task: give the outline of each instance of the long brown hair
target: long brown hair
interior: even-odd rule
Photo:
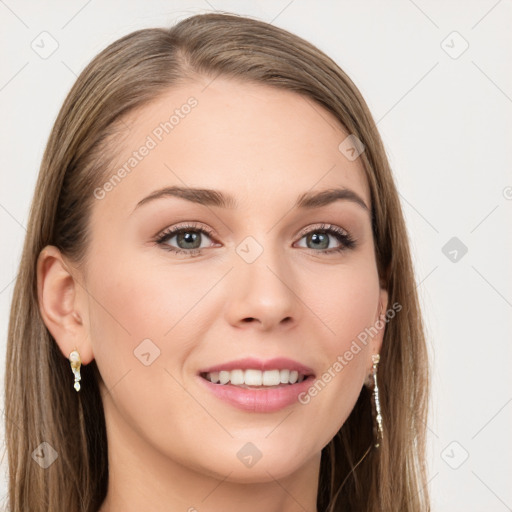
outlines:
[[[373,422],[369,390],[365,386],[349,418],[322,452],[317,503],[319,511],[421,511],[430,510],[426,482],[425,439],[428,387],[428,371],[426,345],[405,223],[389,164],[376,125],[359,90],[335,62],[310,43],[282,29],[257,20],[236,15],[215,13],[191,16],[170,28],[142,29],[126,35],[105,48],[83,70],[65,100],[51,132],[41,164],[11,308],[5,374],[5,424],[9,469],[9,511],[96,512],[105,498],[108,481],[107,438],[99,385],[101,377],[94,360],[82,368],[82,389],[78,395],[72,387],[70,366],[43,322],[38,307],[36,264],[39,253],[47,245],[55,245],[67,257],[81,265],[86,255],[94,187],[98,187],[116,155],[114,142],[124,115],[147,104],[171,88],[202,76],[212,81],[219,75],[268,85],[302,94],[328,110],[366,146],[360,156],[371,193],[375,253],[381,285],[387,289],[389,304],[400,303],[401,311],[386,325],[379,368],[379,380],[384,436],[378,449],[373,449]],[[58,459],[46,469],[35,463],[30,454],[44,442],[57,449]]]

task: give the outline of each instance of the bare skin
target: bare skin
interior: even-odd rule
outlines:
[[[218,78],[205,89],[206,81],[175,88],[125,120],[130,129],[117,149],[119,166],[124,164],[161,122],[193,96],[198,102],[162,140],[158,142],[131,172],[93,204],[91,234],[85,266],[78,268],[54,247],[44,248],[37,264],[42,317],[66,358],[76,346],[85,365],[95,359],[103,379],[101,386],[108,434],[109,488],[100,512],[179,511],[217,512],[240,508],[247,512],[316,511],[321,452],[349,416],[382,342],[382,328],[307,405],[298,402],[274,412],[244,411],[232,406],[205,389],[198,372],[205,367],[245,357],[264,359],[285,356],[312,368],[318,379],[367,327],[373,326],[387,306],[387,294],[379,285],[369,211],[354,201],[338,200],[316,209],[293,208],[298,196],[333,188],[351,189],[371,209],[369,189],[360,159],[350,161],[337,148],[347,135],[331,114],[315,103],[292,92]],[[215,189],[231,195],[239,204],[231,209],[197,204],[182,198],[166,196],[136,205],[156,190],[171,186]],[[192,251],[174,233],[158,245],[154,239],[165,229],[191,224],[201,251],[192,257],[166,250],[170,248]],[[318,233],[321,224],[336,226],[354,239],[356,246],[332,253],[345,243],[331,232],[315,242],[303,232]],[[241,462],[236,453],[250,441],[262,455],[252,468]],[[147,349],[155,359],[147,366],[135,354],[142,341],[150,339]],[[261,254],[249,264],[242,256],[261,250]]]

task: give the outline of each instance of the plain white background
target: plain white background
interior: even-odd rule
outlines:
[[[0,319],[0,354],[2,393],[9,308],[34,186],[46,140],[62,102],[80,71],[105,46],[127,33],[143,27],[168,26],[192,14],[218,9],[254,16],[300,35],[330,55],[351,77],[364,96],[378,124],[394,172],[410,234],[417,282],[424,312],[433,369],[433,389],[429,425],[429,487],[435,512],[512,511],[512,428],[512,391],[511,380],[512,275],[510,255],[512,248],[512,185],[510,137],[512,130],[512,79],[509,66],[512,58],[511,0],[429,2],[422,0],[312,2],[303,0],[257,1],[93,1],[43,2],[0,0],[0,100],[2,119],[0,126],[0,224],[1,228]],[[0,487],[0,497],[6,495],[5,476]]]

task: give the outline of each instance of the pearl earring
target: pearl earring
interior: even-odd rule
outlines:
[[[80,390],[80,385],[79,381],[81,380],[80,369],[81,363],[81,359],[78,350],[75,349],[70,353],[69,358],[70,363],[75,379],[74,387],[77,392]]]

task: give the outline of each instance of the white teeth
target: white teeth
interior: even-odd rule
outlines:
[[[219,374],[220,384],[226,384],[230,379],[230,372],[228,371],[220,371]]]
[[[242,370],[234,370],[229,373],[231,373],[230,380],[231,384],[235,385],[239,385],[244,384],[244,371]]]
[[[230,381],[231,385],[242,386],[277,386],[280,384],[293,384],[304,380],[306,376],[294,370],[285,369],[279,370],[277,369],[264,371],[253,369],[242,370],[241,368],[230,371],[211,372],[206,374],[206,379],[214,383],[226,384]]]
[[[244,378],[244,382],[246,385],[255,386],[261,386],[262,384],[262,372],[263,371],[250,369],[245,371]]]
[[[279,385],[280,383],[280,371],[278,370],[270,370],[272,371],[267,371],[263,372],[263,385],[268,386],[272,386]]]

